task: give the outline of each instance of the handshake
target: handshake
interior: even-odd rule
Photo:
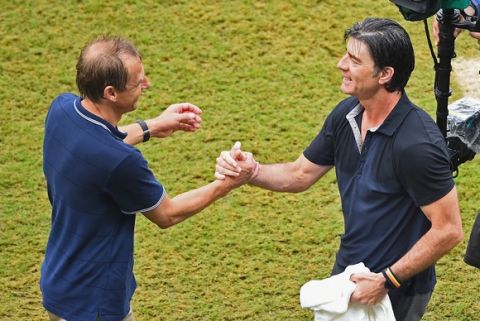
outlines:
[[[228,181],[236,187],[240,186],[253,180],[258,174],[259,168],[259,164],[253,157],[252,153],[241,151],[241,143],[237,141],[235,143],[230,151],[222,151],[220,155],[216,160],[216,164],[215,177],[219,180]]]

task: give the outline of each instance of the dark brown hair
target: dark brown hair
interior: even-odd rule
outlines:
[[[128,81],[128,71],[124,63],[124,59],[129,56],[141,58],[139,53],[132,43],[124,39],[117,37],[102,36],[87,44],[81,51],[76,67],[77,72],[76,77],[76,83],[81,95],[88,98],[94,102],[98,102],[103,98],[103,94],[105,87],[112,86],[119,91],[123,91]]]

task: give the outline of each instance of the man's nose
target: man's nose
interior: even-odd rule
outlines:
[[[148,89],[151,85],[149,78],[145,76],[145,79],[142,85],[143,89]]]
[[[347,69],[346,68],[346,64],[347,54],[345,54],[339,61],[337,64],[337,68],[343,70]]]

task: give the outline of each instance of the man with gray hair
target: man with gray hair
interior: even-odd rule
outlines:
[[[62,94],[53,101],[46,119],[43,155],[48,194],[52,207],[52,224],[41,272],[40,286],[43,294],[43,303],[51,320],[86,321],[107,321],[134,320],[130,302],[136,286],[133,270],[133,240],[136,213],[140,213],[163,229],[178,223],[197,213],[247,180],[250,174],[247,170],[240,178],[224,181],[217,180],[207,185],[170,198],[161,183],[155,178],[141,152],[131,145],[148,141],[150,137],[165,137],[178,130],[195,132],[201,126],[200,109],[192,104],[184,103],[172,105],[156,118],[122,127],[117,126],[123,115],[134,110],[142,93],[149,88],[150,83],[144,72],[141,56],[132,44],[120,38],[102,37],[84,46],[77,64],[77,85],[81,95]]]

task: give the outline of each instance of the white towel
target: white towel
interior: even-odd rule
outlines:
[[[393,311],[389,297],[386,295],[378,304],[371,306],[358,303],[349,304],[350,298],[356,286],[354,282],[350,281],[350,275],[358,273],[369,273],[370,271],[362,262],[355,265],[348,266],[344,272],[333,276],[323,280],[312,280],[303,285],[300,290],[300,303],[303,308],[311,308],[314,312],[314,321],[395,321]]]

